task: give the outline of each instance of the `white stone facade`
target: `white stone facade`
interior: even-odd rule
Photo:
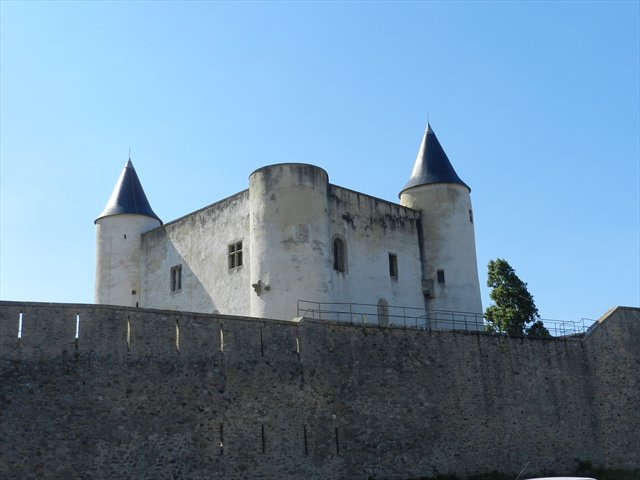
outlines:
[[[478,277],[472,207],[468,190],[464,187],[457,184],[435,184],[415,187],[401,193],[401,204],[420,210],[423,230],[423,242],[426,254],[425,270],[424,275],[433,293],[427,296],[433,309],[472,312],[482,312]],[[441,271],[439,280],[438,270]]]
[[[139,306],[139,302],[141,290],[141,280],[144,276],[140,268],[141,256],[142,252],[140,248],[141,234],[159,226],[161,222],[148,216],[131,214],[123,214],[101,218],[96,221],[96,266],[95,303],[102,304],[113,304],[127,306]]]
[[[96,302],[174,310],[239,315],[290,320],[300,315],[298,300],[317,302],[322,305],[304,304],[316,317],[383,324],[428,324],[431,312],[442,310],[482,314],[476,261],[473,219],[468,187],[457,184],[441,183],[413,186],[402,191],[400,205],[330,184],[325,170],[309,164],[287,163],[264,167],[253,172],[249,179],[249,189],[164,225],[154,218],[138,214],[116,214],[98,219]],[[478,316],[464,318],[468,329],[482,328],[482,319]],[[433,328],[458,328],[441,323]],[[352,305],[369,303],[370,307]]]

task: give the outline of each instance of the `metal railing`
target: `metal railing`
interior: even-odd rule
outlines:
[[[552,337],[566,337],[583,336],[591,328],[595,325],[596,321],[592,319],[582,318],[577,321],[566,321],[550,319],[541,319],[544,325],[550,333]]]
[[[429,310],[414,307],[350,303],[325,303],[302,300],[298,300],[297,305],[298,316],[307,318],[359,325],[371,325],[383,328],[407,328],[431,330],[457,330],[473,332],[483,332],[487,323],[482,313],[439,310]],[[583,318],[579,321],[564,321],[548,319],[542,320],[552,337],[570,337],[583,335],[595,321]]]
[[[469,312],[460,312],[437,310],[428,311],[422,308],[399,306],[352,303],[324,303],[302,300],[298,300],[297,305],[298,316],[303,317],[345,323],[377,326],[441,330],[442,329],[451,329],[473,331],[483,331],[484,318],[482,314]]]

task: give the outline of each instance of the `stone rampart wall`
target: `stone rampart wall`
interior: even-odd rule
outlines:
[[[493,471],[516,473],[529,461],[528,473],[569,473],[582,461],[609,468],[640,469],[640,309],[618,308],[608,313],[585,339],[529,340],[468,333],[342,325],[305,320],[297,323],[258,319],[103,306],[0,302],[0,478],[157,479],[168,478],[405,479],[449,474],[463,476]],[[18,339],[18,318],[22,311],[22,338]],[[76,316],[80,316],[79,338],[75,340]]]

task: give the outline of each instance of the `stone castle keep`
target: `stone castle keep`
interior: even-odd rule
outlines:
[[[297,301],[306,300],[323,304],[352,303],[377,305],[376,319],[383,323],[395,323],[399,319],[387,313],[390,306],[408,307],[425,312],[452,311],[477,314],[466,328],[482,329],[482,310],[478,277],[470,189],[458,176],[429,125],[423,137],[410,179],[400,193],[399,205],[328,183],[327,172],[316,166],[292,163],[271,165],[254,171],[249,178],[249,189],[164,225],[149,204],[131,161],[127,163],[102,214],[96,219],[97,237],[95,303],[292,320],[297,315]]]
[[[427,129],[411,176],[398,205],[330,184],[322,168],[301,164],[272,165],[253,172],[249,189],[163,226],[149,204],[133,166],[128,163],[97,225],[96,305],[0,301],[0,479],[189,479],[378,480],[459,479],[496,472],[515,478],[526,464],[525,477],[574,474],[583,465],[640,474],[640,308],[613,307],[584,334],[537,339],[500,336],[483,332],[469,189],[458,177],[431,129]],[[297,312],[296,303],[302,299],[323,303],[372,303],[376,321],[349,323]],[[391,314],[394,304],[427,312],[424,323],[406,325]],[[433,312],[448,312],[451,324],[435,324]]]

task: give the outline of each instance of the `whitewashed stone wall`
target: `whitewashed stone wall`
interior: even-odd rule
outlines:
[[[157,219],[142,215],[132,214],[121,214],[113,216],[102,217],[96,221],[96,278],[94,294],[94,303],[129,306],[138,306],[140,295],[140,286],[141,234],[161,224]]]
[[[297,316],[297,300],[310,299],[322,302],[330,301],[332,292],[329,283],[329,268],[331,256],[331,244],[327,214],[327,197],[328,177],[324,170],[313,165],[288,163],[268,166],[255,171],[250,177],[251,229],[251,283],[256,286],[251,296],[250,315],[257,317],[291,319]]]
[[[434,185],[412,189],[402,194],[403,206],[330,184],[325,170],[312,165],[289,163],[266,166],[251,173],[249,189],[149,232],[142,237],[140,306],[207,313],[218,313],[290,320],[298,315],[297,300],[327,303],[348,303],[369,304],[373,307],[333,319],[375,323],[424,324],[428,320],[415,318],[423,313],[394,307],[429,308],[460,311],[481,312],[473,229],[469,216],[471,206],[468,192],[462,186]],[[243,246],[243,266],[231,269],[228,265],[228,245],[240,241]],[[345,272],[334,269],[333,242],[338,237],[346,245]],[[181,287],[171,291],[171,268],[181,266]],[[390,273],[389,254],[397,258],[397,276]],[[436,270],[445,269],[446,282],[443,286],[436,281]],[[430,284],[432,290],[429,305],[425,305],[424,291]]]
[[[421,211],[425,257],[425,278],[433,292],[429,301],[429,309],[481,313],[482,309],[479,285],[471,201],[468,190],[464,186],[453,184],[432,184],[406,189],[401,196],[401,204]],[[444,270],[444,282],[438,282],[437,270]],[[478,328],[482,327],[481,317],[478,317]]]
[[[250,244],[248,236],[249,207],[247,190],[204,208],[149,232],[142,237],[142,293],[140,305],[146,307],[209,313],[220,312],[226,314],[247,315],[250,290],[248,255]],[[228,244],[243,241],[243,266],[232,269],[228,269]],[[171,268],[181,264],[181,289],[171,292],[170,274]]]
[[[390,306],[400,306],[424,308],[424,302],[422,292],[422,273],[418,237],[419,213],[411,209],[337,186],[330,185],[329,214],[332,238],[339,237],[345,240],[347,251],[347,267],[345,273],[337,272],[330,263],[331,288],[335,302],[351,302],[376,305],[382,299]],[[396,255],[398,264],[398,274],[396,279],[390,275],[389,260],[389,253]],[[403,323],[405,319],[393,318],[401,312],[397,309],[389,308],[389,323]],[[362,320],[361,314],[356,319]]]

